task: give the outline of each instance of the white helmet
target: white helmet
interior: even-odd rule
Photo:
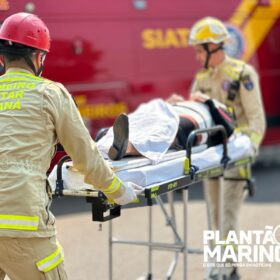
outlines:
[[[189,44],[191,45],[195,45],[207,43],[213,43],[218,44],[223,42],[227,39],[229,38],[229,34],[224,24],[219,20],[215,18],[211,17],[207,17],[202,19],[195,23],[191,29],[189,37]]]

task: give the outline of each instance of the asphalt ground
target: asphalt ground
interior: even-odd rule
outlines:
[[[104,280],[108,279],[109,268],[108,263],[108,222],[102,223],[102,231],[99,223],[91,221],[91,205],[86,203],[84,198],[72,197],[64,197],[53,201],[52,210],[57,218],[58,237],[65,251],[65,264],[68,272],[69,280],[89,280],[93,279]],[[253,168],[253,174],[256,178],[257,187],[255,196],[247,198],[242,207],[240,217],[239,228],[245,230],[262,230],[268,225],[274,227],[280,225],[279,215],[280,211],[280,165],[275,165],[269,166],[258,165]],[[113,244],[113,280],[127,280],[138,279],[147,275],[148,265],[148,248],[133,245]],[[207,229],[206,208],[201,183],[190,186],[189,192],[188,215],[188,241],[189,247],[202,249],[203,239],[203,231]],[[148,207],[139,207],[123,209],[121,217],[114,220],[113,225],[113,236],[124,240],[147,240],[148,236]],[[261,279],[276,280],[280,279],[280,263],[273,262],[270,267],[240,267],[239,272],[242,280]],[[174,238],[170,228],[166,225],[166,221],[159,206],[155,205],[153,209],[153,240],[157,242],[173,242]],[[164,251],[153,251],[152,263],[153,280],[164,279],[170,263],[175,253]],[[204,279],[203,255],[188,254],[188,280]],[[176,218],[179,233],[182,233],[183,206],[180,200],[182,195],[178,191],[175,195],[176,200],[175,204]],[[183,280],[183,256],[179,253],[179,261],[172,279]]]

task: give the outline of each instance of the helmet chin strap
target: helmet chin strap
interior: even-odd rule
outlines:
[[[204,64],[204,68],[207,69],[208,69],[209,65],[208,66],[210,58],[212,54],[217,52],[218,51],[223,49],[224,47],[223,48],[223,43],[222,43],[215,49],[210,51],[209,48],[209,43],[206,43],[202,44],[202,46],[206,52],[206,59]]]
[[[37,76],[41,76],[42,72],[43,72],[44,66],[45,65],[41,64],[37,72]]]
[[[26,62],[31,69],[34,73],[37,76],[41,76],[44,66],[43,64],[44,56],[46,55],[42,55],[40,59],[40,65],[38,69],[36,71],[36,68],[34,64],[29,55],[25,55],[24,58]]]
[[[5,61],[2,62],[4,63],[0,63],[0,74],[1,76],[4,72],[5,74]]]

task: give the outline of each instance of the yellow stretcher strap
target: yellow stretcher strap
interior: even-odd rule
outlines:
[[[38,229],[39,221],[39,217],[37,216],[28,216],[12,215],[0,214],[0,228],[5,229],[25,230],[30,231],[35,231]]]
[[[188,157],[186,157],[184,163],[184,172],[185,174],[189,174],[190,170],[190,162]]]
[[[47,272],[51,270],[61,263],[64,259],[64,253],[62,248],[60,244],[58,244],[58,248],[50,255],[43,259],[37,262],[36,264],[39,270],[46,273]]]
[[[239,173],[241,177],[247,179],[251,179],[252,177],[250,165],[245,166],[239,167]]]

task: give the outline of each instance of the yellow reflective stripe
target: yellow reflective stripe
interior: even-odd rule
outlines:
[[[111,194],[117,191],[117,189],[118,191],[121,185],[121,181],[115,176],[111,184],[105,189],[102,191],[106,194]]]
[[[0,79],[1,82],[7,82],[22,81],[30,81],[30,78],[2,78],[4,79]]]
[[[37,80],[44,80],[43,78],[35,76],[35,75],[29,73],[19,72],[10,72],[6,73],[2,76],[5,77],[3,76],[17,75],[29,77]]]
[[[246,178],[247,176],[247,169],[244,167],[240,167],[239,169],[239,173],[242,178]]]
[[[222,71],[226,74],[231,78],[234,80],[237,80],[239,78],[240,74],[240,72],[237,67],[232,66],[228,65],[224,67],[223,67]],[[240,65],[238,66],[243,66],[244,64],[243,62],[239,63],[239,62],[236,63],[235,59],[234,62],[235,63]]]
[[[248,127],[238,127],[234,129],[235,134],[236,133],[240,132],[245,134],[249,136],[251,141],[255,144],[259,145],[262,139],[262,135],[259,133],[254,131],[250,131]]]
[[[109,191],[111,188],[115,183],[117,179],[116,175],[113,179],[111,184],[105,189],[104,188],[104,192]]]
[[[27,230],[36,230],[38,229],[39,221],[39,217],[37,216],[26,216],[12,215],[8,215],[2,214],[4,215],[0,215],[0,228],[5,229]]]
[[[39,270],[46,273],[47,272],[51,270],[59,264],[64,260],[64,253],[62,248],[60,244],[58,244],[58,248],[50,255],[43,259],[37,262],[36,264]]]
[[[260,144],[262,137],[259,133],[253,132],[250,133],[250,138],[253,143],[258,145],[259,144]]]

